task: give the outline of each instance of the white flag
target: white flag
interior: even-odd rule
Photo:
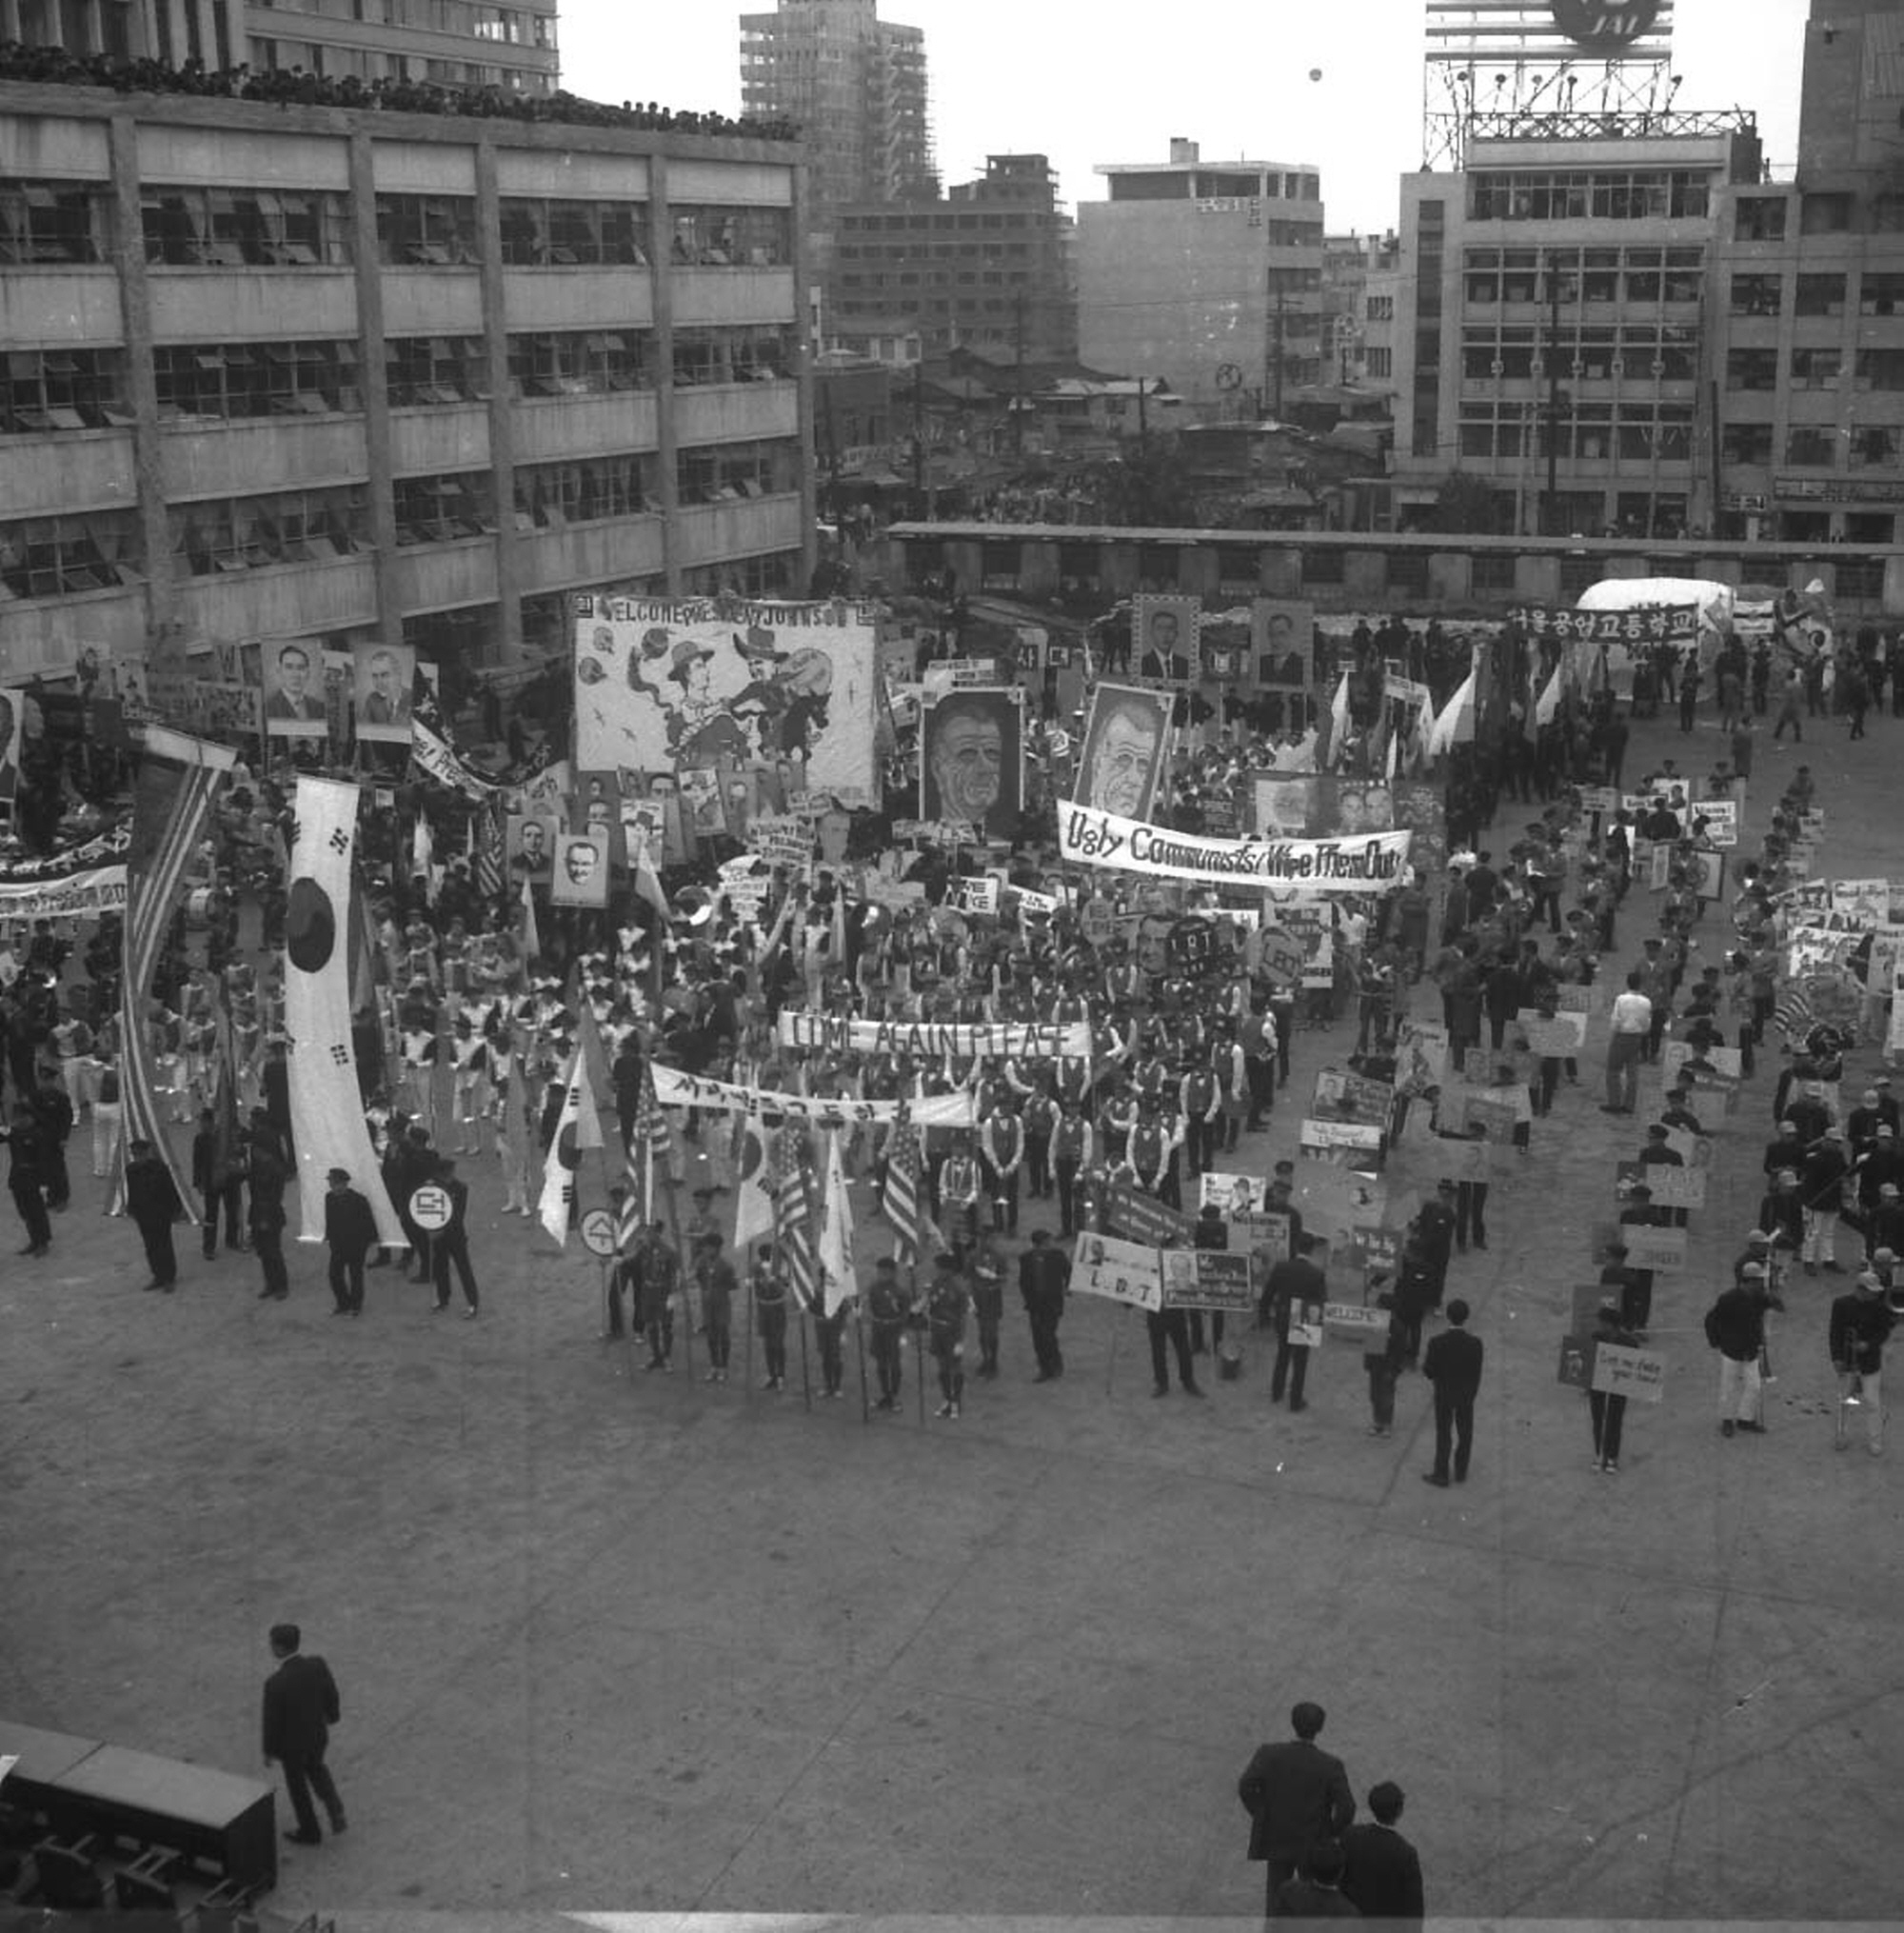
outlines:
[[[852,1211],[840,1152],[838,1131],[828,1132],[827,1166],[823,1226],[819,1254],[823,1277],[823,1307],[826,1316],[834,1315],[859,1293],[854,1259]]]
[[[1557,664],[1552,676],[1537,704],[1535,715],[1536,724],[1542,727],[1553,724],[1557,719],[1560,702],[1564,664]]]
[[[530,882],[525,877],[522,889],[524,958],[526,962],[534,962],[541,957],[541,941]]]
[[[547,1156],[538,1213],[543,1226],[559,1245],[565,1245],[582,1148],[603,1146],[599,1108],[590,1088],[585,1058],[579,1046],[570,1056],[561,1114]]]

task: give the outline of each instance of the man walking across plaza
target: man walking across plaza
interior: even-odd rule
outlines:
[[[1453,1438],[1452,1481],[1466,1482],[1472,1447],[1474,1405],[1482,1374],[1484,1345],[1465,1328],[1470,1311],[1466,1301],[1458,1297],[1447,1304],[1446,1314],[1450,1326],[1429,1342],[1423,1354],[1422,1373],[1434,1387],[1435,1462],[1432,1471],[1423,1473],[1423,1480],[1440,1488],[1450,1483],[1450,1445]]]
[[[10,1126],[0,1132],[9,1145],[9,1188],[28,1236],[28,1246],[20,1253],[34,1259],[46,1253],[51,1245],[51,1228],[45,1197],[44,1134],[30,1107],[15,1106]]]
[[[324,1658],[301,1653],[301,1631],[295,1624],[277,1624],[270,1628],[268,1644],[279,1664],[265,1683],[263,1704],[263,1752],[267,1764],[276,1761],[282,1767],[297,1827],[284,1835],[291,1843],[320,1844],[323,1837],[311,1801],[313,1791],[326,1809],[332,1833],[342,1833],[348,1826],[342,1801],[325,1761],[330,1726],[340,1722],[341,1708],[336,1683]]]
[[[1306,1308],[1322,1306],[1326,1300],[1325,1277],[1311,1258],[1315,1239],[1305,1235],[1297,1239],[1296,1253],[1275,1264],[1264,1288],[1263,1305],[1277,1337],[1277,1351],[1272,1374],[1271,1402],[1282,1402],[1286,1388],[1290,1411],[1299,1412],[1306,1407],[1305,1387],[1310,1346],[1299,1340],[1292,1341],[1292,1326],[1300,1329],[1307,1325]]]
[[[1730,1438],[1741,1427],[1757,1434],[1761,1428],[1756,1420],[1760,1396],[1760,1359],[1764,1342],[1764,1305],[1755,1290],[1754,1270],[1757,1271],[1757,1286],[1763,1286],[1764,1265],[1747,1264],[1740,1272],[1741,1280],[1722,1292],[1706,1313],[1704,1324],[1705,1340],[1720,1354],[1719,1407],[1721,1435]]]
[[[1637,1066],[1652,1033],[1654,1014],[1653,1004],[1641,990],[1642,975],[1636,968],[1627,973],[1626,989],[1614,1000],[1605,1071],[1606,1098],[1601,1112],[1629,1115],[1636,1111]]]
[[[328,1188],[324,1201],[324,1238],[329,1249],[328,1278],[334,1300],[333,1314],[360,1316],[364,1305],[366,1260],[378,1236],[368,1199],[350,1186],[350,1174],[338,1166],[327,1170]]]
[[[1354,1819],[1356,1806],[1342,1762],[1315,1744],[1326,1721],[1322,1707],[1305,1700],[1291,1711],[1292,1739],[1259,1746],[1239,1781],[1239,1796],[1252,1822],[1248,1860],[1267,1862],[1266,1910],[1274,1916],[1278,1893],[1318,1845],[1340,1839]]]
[[[1846,1447],[1845,1411],[1854,1403],[1864,1410],[1868,1452],[1874,1456],[1881,1453],[1883,1431],[1881,1374],[1883,1347],[1895,1321],[1876,1275],[1867,1270],[1857,1276],[1853,1292],[1835,1298],[1830,1310],[1829,1347],[1840,1387],[1837,1416],[1836,1448]]]

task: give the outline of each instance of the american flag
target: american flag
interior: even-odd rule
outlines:
[[[627,1154],[628,1210],[643,1222],[656,1220],[657,1192],[654,1180],[656,1165],[664,1159],[671,1145],[669,1128],[655,1093],[651,1068],[645,1066]]]
[[[886,1161],[883,1206],[895,1233],[897,1259],[902,1265],[916,1265],[921,1257],[919,1196],[920,1153],[918,1136],[912,1123],[909,1099],[901,1098]]]
[[[1816,1016],[1800,983],[1794,982],[1779,997],[1774,1010],[1774,1019],[1789,1042],[1796,1040],[1811,1029],[1815,1023]]]
[[[814,1216],[811,1184],[797,1131],[782,1133],[772,1156],[774,1164],[775,1241],[779,1261],[802,1308],[818,1306],[818,1277],[814,1241]]]
[[[476,889],[484,899],[492,901],[499,897],[503,889],[505,847],[500,801],[490,800],[479,806],[472,816],[472,875]]]

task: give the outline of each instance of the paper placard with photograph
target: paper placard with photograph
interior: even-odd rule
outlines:
[[[1256,685],[1265,688],[1306,691],[1314,687],[1314,606],[1307,601],[1257,598],[1251,603],[1251,648],[1255,656]]]
[[[608,839],[605,827],[579,833],[563,832],[556,835],[556,853],[550,884],[551,902],[557,906],[604,907],[606,903],[609,869]]]
[[[1162,1258],[1158,1248],[1112,1236],[1087,1233],[1077,1237],[1068,1290],[1152,1311],[1160,1309],[1162,1303]]]
[[[1162,1252],[1163,1307],[1206,1310],[1243,1315],[1253,1313],[1256,1303],[1247,1254],[1205,1249],[1179,1249]]]
[[[513,813],[507,816],[506,852],[509,876],[517,885],[525,878],[537,885],[548,885],[551,880],[557,834],[556,824],[551,818],[540,815]]]
[[[1292,1308],[1288,1330],[1289,1346],[1320,1349],[1325,1340],[1324,1303],[1303,1303]]]
[[[1381,1180],[1351,1168],[1300,1157],[1296,1166],[1293,1199],[1303,1219],[1304,1231],[1343,1238],[1359,1226],[1382,1226],[1387,1221],[1388,1190]]]
[[[1335,1165],[1368,1173],[1378,1172],[1383,1159],[1384,1138],[1381,1129],[1347,1122],[1322,1121],[1305,1117],[1299,1126],[1299,1149],[1303,1159]]]
[[[1324,1067],[1316,1076],[1310,1113],[1317,1120],[1355,1123],[1386,1130],[1393,1116],[1395,1086],[1346,1069]]]
[[[411,648],[361,642],[352,652],[353,717],[356,737],[361,741],[407,745],[411,735],[411,701],[416,652]]]
[[[329,728],[322,648],[307,641],[291,640],[274,646],[267,645],[262,654],[263,715],[268,736],[325,739]]]
[[[1090,711],[1070,795],[1075,801],[1138,821],[1151,821],[1159,785],[1169,757],[1172,700],[1163,690],[1101,683],[1093,688]]]
[[[1696,1083],[1702,1077],[1716,1089],[1720,1082],[1736,1084],[1743,1079],[1743,1064],[1741,1050],[1735,1047],[1715,1046],[1697,1049],[1690,1042],[1669,1040],[1661,1042],[1660,1071],[1663,1086],[1670,1086],[1683,1075],[1690,1075]]]
[[[1133,599],[1131,661],[1143,683],[1180,687],[1193,683],[1198,675],[1200,600],[1194,596],[1141,594]]]
[[[1537,1009],[1522,1008],[1516,1016],[1517,1024],[1527,1040],[1530,1051],[1538,1057],[1566,1059],[1578,1056],[1585,1047],[1588,1016],[1583,1012],[1558,1012],[1550,1017],[1541,1015]]]
[[[1206,1170],[1200,1178],[1199,1208],[1217,1206],[1226,1218],[1258,1213],[1263,1206],[1264,1185],[1259,1176]]]
[[[1399,1022],[1397,1042],[1397,1091],[1417,1096],[1444,1084],[1449,1077],[1450,1046],[1449,1030],[1443,1023],[1410,1017]]]

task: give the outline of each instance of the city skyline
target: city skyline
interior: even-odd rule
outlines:
[[[1029,10],[992,0],[882,0],[881,18],[924,30],[939,171],[948,186],[982,175],[988,152],[1044,151],[1058,169],[1068,205],[1103,198],[1097,165],[1165,160],[1173,135],[1197,140],[1210,161],[1240,155],[1313,164],[1321,169],[1330,231],[1382,231],[1397,221],[1398,177],[1420,166],[1424,10],[1419,0],[1336,0],[1278,35],[1263,25],[1264,10],[1237,0],[1187,0],[1164,16],[1178,31],[1159,44],[1104,35],[1080,37],[1061,8]],[[567,0],[562,18],[563,85],[604,99],[652,99],[671,108],[738,111],[741,7],[676,10],[659,39],[616,0]],[[1798,66],[1809,0],[1676,0],[1674,70],[1682,77],[1681,108],[1748,107],[1756,112],[1769,162],[1786,171],[1796,159]],[[1363,57],[1386,35],[1396,50],[1371,73]]]

